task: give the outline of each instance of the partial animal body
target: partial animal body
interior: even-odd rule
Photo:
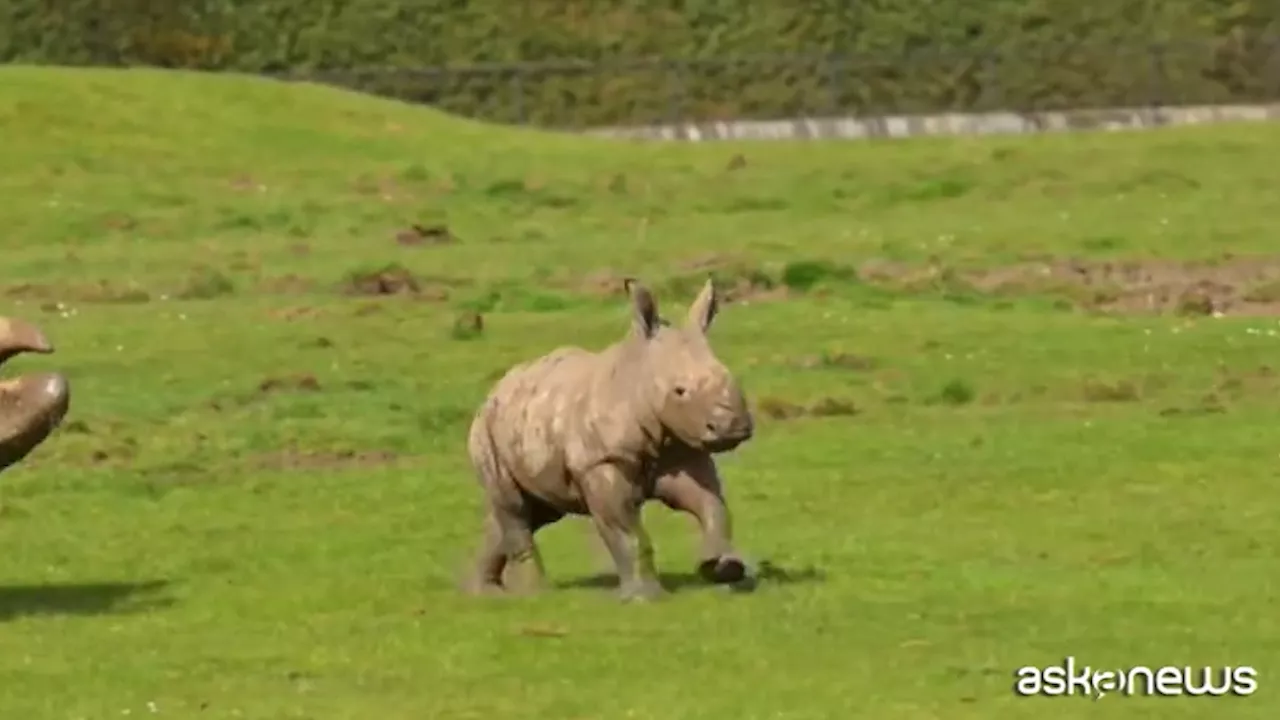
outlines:
[[[0,471],[18,463],[47,438],[62,420],[69,409],[70,393],[68,381],[60,373],[39,373],[0,381]],[[0,365],[17,354],[26,352],[48,354],[53,352],[53,346],[42,332],[28,323],[16,319],[0,318]]]
[[[691,307],[686,325],[675,329],[660,318],[650,290],[628,281],[634,319],[628,336],[600,352],[565,347],[509,370],[498,382],[476,414],[469,432],[468,451],[486,501],[483,540],[466,585],[471,592],[531,591],[543,584],[544,570],[534,538],[535,532],[567,515],[589,515],[615,565],[623,599],[645,600],[661,595],[651,544],[641,522],[641,505],[653,498],[697,518],[702,534],[700,572],[710,582],[737,582],[747,570],[733,548],[731,521],[713,454],[730,451],[753,436],[753,420],[738,382],[712,352],[706,335],[719,306],[714,285],[709,281]]]

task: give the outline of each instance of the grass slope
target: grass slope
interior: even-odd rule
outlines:
[[[1206,258],[1274,250],[1277,131],[1268,125],[1179,129],[1141,134],[788,145],[645,146],[490,128],[419,109],[317,87],[170,72],[0,69],[0,214],[10,312],[42,323],[60,346],[54,358],[18,358],[7,371],[54,365],[70,374],[77,394],[68,426],[0,484],[0,717],[26,720],[133,716],[269,718],[946,718],[1272,718],[1280,705],[1268,686],[1280,652],[1276,513],[1276,318],[1105,316],[1073,311],[1040,290],[1002,298],[940,283],[877,287],[848,272],[871,257],[951,269],[1004,267],[1030,255],[1105,259]],[[779,569],[750,596],[688,586],[695,538],[687,522],[657,507],[647,514],[674,596],[651,607],[621,607],[598,583],[580,519],[546,530],[542,550],[559,588],[527,601],[469,602],[452,585],[476,538],[478,494],[465,464],[462,439],[471,410],[504,367],[563,343],[603,345],[627,327],[615,280],[624,271],[650,280],[671,312],[708,271],[754,283],[761,301],[729,305],[715,328],[717,346],[761,407],[760,437],[723,461],[743,549]],[[1097,666],[1254,664],[1262,689],[1247,699],[1015,699],[1014,668],[1059,663],[1066,654]],[[486,324],[479,337],[454,328],[460,313],[480,311]],[[456,241],[435,243],[405,228],[444,225]]]

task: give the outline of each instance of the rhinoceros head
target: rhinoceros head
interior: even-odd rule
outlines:
[[[0,472],[25,458],[32,450],[46,439],[68,412],[70,401],[69,383],[60,373],[40,373],[0,380]],[[0,365],[22,352],[46,354],[53,353],[53,347],[44,334],[31,324],[16,319],[0,318]]]
[[[643,397],[663,426],[685,444],[714,453],[732,450],[752,437],[754,424],[745,396],[737,380],[711,349],[707,333],[718,311],[719,301],[714,283],[709,279],[689,309],[687,322],[682,327],[673,327],[660,318],[656,299],[644,285],[629,279],[626,284],[632,299],[633,318],[631,350],[642,359],[643,372],[640,376],[625,378],[624,382],[633,383],[642,389]]]

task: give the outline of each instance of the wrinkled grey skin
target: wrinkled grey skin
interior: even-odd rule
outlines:
[[[21,461],[36,447],[44,442],[66,415],[70,402],[69,384],[64,376],[58,373],[38,373],[0,381],[0,472]],[[0,365],[22,352],[48,354],[54,351],[52,344],[37,328],[20,320],[0,318]]]
[[[732,547],[730,516],[712,455],[734,449],[752,437],[754,423],[741,388],[711,349],[706,334],[718,311],[717,291],[709,280],[690,308],[685,326],[675,328],[659,318],[656,301],[648,289],[628,280],[633,316],[629,335],[598,353],[578,348],[560,348],[536,360],[514,367],[500,379],[474,418],[469,435],[468,452],[487,500],[483,543],[465,585],[470,592],[533,591],[544,582],[544,571],[534,538],[535,532],[569,514],[590,516],[616,567],[624,600],[649,600],[663,593],[655,571],[652,546],[641,522],[641,504],[655,498],[698,519],[702,534],[700,571],[710,582],[735,582],[743,578],[745,566]]]

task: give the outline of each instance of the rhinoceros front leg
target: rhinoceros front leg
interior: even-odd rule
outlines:
[[[67,414],[70,402],[69,385],[65,377],[57,373],[41,373],[0,381],[0,471],[18,463],[47,438]],[[48,354],[53,352],[53,346],[41,332],[30,324],[14,319],[0,318],[0,364],[22,352]]]
[[[699,557],[699,574],[708,582],[729,584],[741,581],[746,575],[746,565],[733,548],[731,518],[724,496],[721,481],[711,455],[699,454],[683,460],[679,465],[667,469],[656,478],[654,490],[655,497],[672,509],[691,514],[698,522],[702,535]]]
[[[642,495],[636,485],[628,480],[623,471],[611,465],[602,465],[591,470],[583,481],[585,501],[594,524],[614,563],[620,581],[619,592],[623,601],[644,601],[654,599],[662,595],[664,591],[658,579],[654,564],[654,554],[651,541],[643,526],[641,518]]]

